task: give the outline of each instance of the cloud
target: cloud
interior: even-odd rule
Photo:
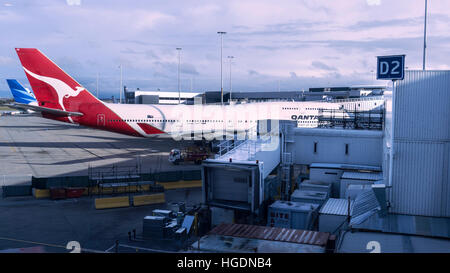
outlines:
[[[77,6],[81,5],[81,0],[66,0],[67,5],[72,6]]]
[[[250,70],[248,70],[248,75],[253,76],[259,76],[260,74],[260,73],[252,69]]]
[[[389,28],[394,27],[398,27],[415,25],[422,24],[423,22],[423,17],[415,17],[411,18],[399,18],[395,19],[379,20],[374,20],[360,21],[348,27],[351,29],[358,30],[366,30],[370,28],[387,27]]]
[[[338,70],[334,67],[331,67],[327,65],[326,64],[319,61],[314,61],[311,63],[312,67],[323,70],[331,71],[335,71]]]
[[[194,75],[199,75],[199,73],[196,69],[194,65],[190,64],[182,64],[180,67],[180,72],[185,74]]]
[[[119,39],[121,40],[113,40],[113,42],[124,43],[130,43],[140,45],[148,45],[149,43],[143,41],[135,40]]]
[[[171,75],[177,75],[178,71],[178,63],[174,62],[165,62],[157,61],[153,63],[154,73],[156,75],[165,77]],[[180,68],[180,74],[197,75],[199,75],[199,73],[195,67],[194,65],[187,63],[181,63]]]
[[[201,5],[193,7],[191,7],[187,9],[187,13],[188,13],[194,16],[207,16],[215,14],[221,10],[220,6],[212,4],[208,4],[206,5]]]
[[[151,29],[155,27],[155,26],[159,24],[166,23],[165,24],[173,22],[175,19],[173,16],[159,12],[139,11],[134,19],[131,23],[136,29],[140,30]]]
[[[161,58],[152,50],[144,50],[140,51],[130,48],[126,48],[126,49],[119,51],[124,54],[139,55],[147,59],[154,60],[158,60]]]
[[[15,62],[14,61],[12,58],[3,56],[0,56],[0,65],[7,65]]]
[[[177,90],[177,70],[178,63],[176,47],[182,47],[181,84],[189,89],[192,77],[194,90],[218,90],[220,86],[220,38],[217,34],[218,30],[228,31],[223,40],[223,77],[225,84],[229,77],[229,67],[226,56],[237,56],[233,68],[233,89],[237,91],[265,90],[270,91],[277,90],[279,80],[281,90],[306,89],[312,85],[334,84],[373,83],[370,71],[376,68],[376,55],[407,54],[407,66],[411,68],[420,67],[422,62],[423,26],[423,1],[400,0],[387,2],[359,0],[285,0],[281,1],[265,0],[237,0],[221,1],[199,0],[186,1],[164,0],[126,2],[118,0],[78,1],[72,0],[73,6],[68,7],[69,2],[60,0],[20,1],[6,1],[15,5],[0,10],[0,21],[4,38],[0,46],[0,75],[25,79],[13,47],[37,47],[76,79],[85,80],[92,88],[96,73],[100,73],[100,90],[117,95],[120,73],[117,67],[121,62],[124,66],[124,82],[129,88]],[[450,1],[433,1],[429,6],[427,66],[431,69],[440,69],[450,63],[450,35],[448,28]],[[8,87],[0,82],[0,91]]]
[[[11,9],[13,6],[9,6],[8,9],[6,9],[0,10],[0,22],[9,23],[17,23],[24,22],[25,17]]]
[[[377,6],[381,5],[381,0],[366,0],[367,4],[370,6]]]

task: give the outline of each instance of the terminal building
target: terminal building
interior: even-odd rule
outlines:
[[[275,122],[269,136],[259,132],[260,138],[222,141],[218,146],[219,151],[215,158],[206,160],[202,165],[203,202],[211,208],[213,227],[228,223],[257,225],[300,230],[311,230],[338,236],[335,252],[367,252],[368,242],[374,238],[381,243],[381,252],[449,252],[450,230],[450,71],[407,71],[404,80],[398,81],[395,93],[385,92],[383,98],[386,115],[381,127],[376,130],[357,130],[337,128],[298,128],[290,122]],[[201,239],[204,246],[216,239],[217,230]],[[334,92],[314,89],[310,92]],[[268,145],[275,141],[278,145]]]
[[[125,103],[130,104],[180,104],[178,103],[185,104],[193,104],[195,97],[201,96],[202,93],[194,92],[182,92],[179,94],[178,92],[156,91],[142,91],[138,89],[135,91],[128,91],[126,87],[124,89],[125,99]]]
[[[359,86],[337,87],[320,87],[310,88],[306,91],[283,91],[261,92],[257,91],[253,92],[235,92],[223,91],[223,99],[226,104],[232,101],[237,103],[242,102],[284,101],[314,101],[340,99],[348,99],[364,97],[381,96],[386,89],[386,86],[370,85],[363,85]],[[202,103],[210,104],[211,103],[221,103],[221,91],[189,92],[182,91],[181,93],[168,91],[146,91],[142,90],[128,91],[125,87],[124,91],[125,97],[125,103],[134,104],[178,104],[180,95],[180,102],[184,104],[194,104],[194,98],[201,98]]]

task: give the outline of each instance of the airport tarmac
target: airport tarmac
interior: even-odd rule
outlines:
[[[156,136],[152,138],[142,138],[123,135],[111,132],[103,131],[51,120],[31,115],[21,115],[17,116],[0,116],[0,185],[9,185],[27,183],[31,181],[31,176],[42,177],[80,175],[88,175],[89,166],[93,167],[117,165],[135,166],[139,157],[141,164],[141,172],[146,173],[173,170],[187,170],[200,169],[200,167],[192,163],[185,163],[175,166],[168,161],[168,155],[171,149],[191,145],[193,141],[175,141],[169,136]]]
[[[169,209],[172,202],[185,202],[187,209],[201,202],[201,188],[192,188],[188,189],[181,189],[169,190],[165,192],[166,204],[135,207],[96,210],[94,206],[94,197],[84,197],[76,199],[57,200],[43,199],[35,199],[31,197],[9,197],[0,201],[0,218],[3,223],[0,227],[0,251],[10,249],[37,247],[46,252],[60,252],[65,253],[71,252],[65,248],[70,241],[78,241],[84,252],[103,251],[115,252],[115,241],[119,241],[119,252],[133,252],[178,251],[180,247],[180,242],[172,240],[142,240],[142,233],[143,218],[152,214],[152,209]],[[136,229],[138,241],[128,241],[128,232]]]
[[[80,175],[87,175],[89,166],[95,167],[116,165],[127,166],[134,166],[139,158],[142,171],[146,173],[173,170],[187,170],[201,168],[191,162],[174,166],[168,160],[169,150],[193,144],[192,141],[178,142],[167,136],[148,138],[140,138],[113,133],[45,119],[30,115],[0,116],[0,185],[31,183],[31,176],[42,177]],[[96,196],[62,200],[36,199],[31,196],[1,198],[0,203],[0,218],[4,224],[0,226],[0,250],[22,248],[37,247],[46,252],[70,252],[66,248],[68,241],[78,241],[83,249],[90,251],[105,251],[114,252],[116,239],[120,242],[119,252],[137,252],[136,248],[141,252],[152,252],[152,249],[168,251],[177,251],[179,247],[177,242],[151,240],[147,241],[133,242],[128,241],[128,232],[136,228],[138,236],[142,234],[142,221],[145,216],[152,214],[152,210],[158,208],[164,209],[169,208],[171,202],[185,202],[188,208],[201,203],[201,188],[190,188],[165,191],[166,204],[136,207],[96,210],[93,202]]]

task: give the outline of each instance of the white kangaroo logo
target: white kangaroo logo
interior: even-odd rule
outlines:
[[[79,93],[85,88],[76,85],[75,90],[74,90],[64,82],[58,79],[48,77],[44,76],[38,75],[28,70],[24,67],[23,67],[26,72],[27,73],[31,76],[52,86],[56,92],[58,96],[58,102],[64,111],[66,111],[66,110],[63,103],[63,98],[75,97],[79,95]],[[71,119],[70,116],[69,119]]]

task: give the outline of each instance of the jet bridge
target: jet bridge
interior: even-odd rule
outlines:
[[[273,126],[269,133],[263,134],[257,134],[257,137],[252,139],[248,137],[240,140],[236,139],[224,141],[218,145],[218,153],[214,159],[205,160],[202,165],[203,195],[203,201],[207,205],[229,209],[249,211],[253,213],[258,211],[261,205],[268,197],[267,190],[265,194],[266,181],[273,181],[273,179],[266,179],[269,175],[281,162],[284,144],[286,138],[283,132],[284,123],[280,123],[281,126]],[[291,126],[295,125],[291,122]]]

